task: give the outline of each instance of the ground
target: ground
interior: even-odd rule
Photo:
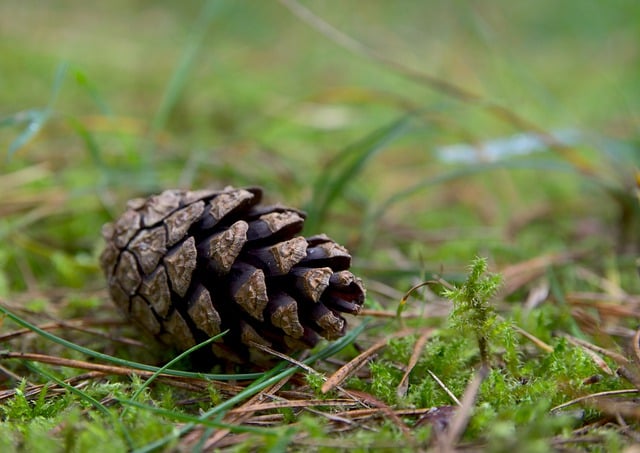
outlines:
[[[636,78],[640,60],[640,5],[633,1],[429,2],[192,1],[179,3],[120,0],[89,5],[71,0],[41,2],[5,0],[0,5],[0,193],[0,340],[0,442],[6,451],[251,450],[258,444],[272,450],[444,449],[613,451],[628,449],[639,441],[638,420],[640,281],[637,270],[640,218],[638,194],[640,93]],[[148,342],[112,307],[98,263],[102,225],[121,214],[128,199],[172,188],[220,187],[262,185],[268,200],[306,210],[305,235],[324,232],[349,248],[354,260],[352,268],[369,289],[364,312],[348,320],[351,327],[346,337],[295,357],[306,365],[283,361],[269,370],[211,365],[210,374],[192,374],[189,359]]]

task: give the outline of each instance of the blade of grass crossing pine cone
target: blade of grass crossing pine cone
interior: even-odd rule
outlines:
[[[44,330],[16,315],[0,304],[0,311],[12,321],[24,328],[28,329],[46,339],[67,348],[96,359],[115,364],[141,370],[153,372],[158,371],[158,367],[131,361],[112,356],[89,349],[57,336]],[[163,372],[172,376],[202,379],[208,379],[224,381],[254,379],[263,375],[263,373],[223,374],[199,373],[168,369]]]

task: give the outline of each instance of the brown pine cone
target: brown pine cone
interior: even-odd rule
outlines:
[[[206,360],[216,357],[241,363],[256,359],[252,341],[286,353],[313,347],[321,336],[332,341],[345,334],[346,322],[340,313],[357,314],[364,302],[365,292],[361,280],[348,271],[352,259],[347,250],[324,235],[305,238],[297,235],[302,229],[305,215],[301,211],[281,206],[258,206],[263,192],[258,188],[236,189],[229,187],[221,191],[208,190],[194,191],[168,190],[147,199],[135,199],[128,202],[127,210],[116,222],[105,225],[102,232],[107,244],[99,259],[106,276],[111,296],[116,305],[137,324],[165,344],[185,350],[225,330],[229,330],[221,342],[213,342]]]

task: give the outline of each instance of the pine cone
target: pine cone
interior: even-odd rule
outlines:
[[[287,353],[315,346],[321,336],[331,341],[345,334],[346,322],[340,313],[358,314],[366,295],[361,280],[348,271],[351,259],[347,250],[324,235],[305,238],[297,235],[302,229],[305,215],[302,211],[280,206],[258,206],[263,192],[258,188],[236,189],[229,187],[221,191],[206,190],[196,191],[168,190],[147,199],[135,199],[128,202],[127,210],[116,222],[104,225],[103,234],[107,244],[99,260],[106,275],[111,296],[116,305],[137,324],[165,344],[185,350],[225,330],[229,330],[221,342],[214,342],[205,360],[215,357],[242,363],[256,358],[253,342]]]

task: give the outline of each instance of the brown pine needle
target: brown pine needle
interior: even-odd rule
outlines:
[[[0,358],[4,358],[28,360],[43,363],[71,368],[98,371],[106,374],[130,376],[133,375],[150,376],[154,373],[145,371],[124,367],[94,363],[83,361],[35,353],[24,353],[20,352],[0,351]]]
[[[561,404],[550,409],[552,413],[559,410],[586,400],[608,396],[622,395],[626,394],[639,393],[640,390],[633,388],[635,389],[627,389],[607,391],[595,393],[579,397]]]
[[[533,343],[540,349],[544,351],[549,353],[553,352],[554,348],[548,344],[526,331],[518,326],[512,325],[512,328],[517,332],[526,338]]]
[[[36,362],[77,369],[82,369],[107,375],[132,376],[136,375],[145,378],[150,378],[155,374],[154,372],[125,367],[101,364],[34,353],[26,353],[6,351],[0,351],[0,358],[29,360]],[[232,394],[237,393],[243,389],[242,387],[224,382],[207,380],[195,378],[175,376],[164,374],[160,374],[158,377],[172,386],[181,387],[190,386],[190,388],[195,384],[200,382],[204,385],[214,385],[219,389]]]
[[[582,340],[578,341],[579,339],[566,335],[567,341],[577,347],[581,348],[596,364],[603,372],[609,375],[614,375],[614,373],[604,360],[594,350],[595,348],[602,349],[586,342]]]
[[[31,399],[37,398],[45,387],[47,387],[47,395],[50,396],[59,392],[63,394],[66,390],[54,382],[47,384],[32,384],[25,388],[23,393],[26,398]],[[77,388],[81,387],[90,380],[104,376],[105,374],[101,372],[95,371],[67,378],[65,381],[67,384],[75,386]],[[15,387],[7,390],[0,391],[0,401],[13,397],[18,391]]]
[[[111,341],[144,348],[145,344],[143,342],[129,338],[115,337],[104,331],[91,329],[86,326],[96,326],[107,327],[124,325],[126,321],[120,320],[107,320],[95,321],[84,319],[79,320],[57,321],[43,324],[36,326],[42,330],[49,331],[60,329],[68,329],[78,331],[92,335],[109,339]],[[21,336],[34,333],[32,329],[20,329],[0,335],[0,343],[2,343]]]
[[[460,401],[458,399],[438,377],[431,370],[427,370],[428,372],[431,376],[436,382],[449,396],[458,406],[462,405]]]
[[[634,335],[632,345],[634,353],[636,358],[636,362],[640,364],[640,329],[638,329]]]
[[[0,366],[0,375],[4,375],[4,377],[0,379],[0,381],[8,379],[11,379],[16,382],[20,382],[22,378],[14,373],[10,370],[1,365]]]
[[[330,400],[322,399],[309,399],[307,400],[283,400],[261,403],[257,403],[249,405],[244,405],[233,410],[232,412],[240,414],[241,413],[280,409],[287,408],[312,408],[318,406],[336,407],[355,406],[361,406],[351,399],[334,399]]]
[[[368,406],[377,408],[391,421],[400,429],[407,440],[413,441],[412,434],[409,428],[404,422],[388,405],[369,394],[365,392],[353,390],[349,391]]]
[[[355,419],[372,418],[379,417],[382,415],[379,409],[375,408],[365,408],[363,409],[354,409],[346,411],[340,412],[333,415],[337,415],[341,417],[348,417],[351,419]],[[422,408],[418,409],[397,409],[393,412],[398,416],[406,417],[415,416],[419,416],[423,415],[433,409],[431,408]]]
[[[620,365],[628,364],[630,360],[620,354],[592,344],[586,341],[572,336],[568,334],[561,335],[573,344],[606,356],[612,359]]]
[[[252,405],[259,404],[262,400],[275,394],[290,380],[291,376],[287,376],[278,382],[255,395],[238,407],[233,409],[226,414],[223,421],[230,424],[241,424],[246,422],[251,419],[255,411],[242,412],[242,409]],[[230,435],[232,430],[226,429],[221,429],[214,432],[206,441],[204,451],[210,451],[215,447],[219,447],[222,440]],[[204,431],[204,427],[191,432],[185,440],[186,443],[192,445],[200,441],[202,431]]]
[[[456,451],[455,447],[465,430],[472,413],[476,398],[482,383],[488,375],[490,368],[483,365],[475,375],[465,390],[460,407],[455,413],[452,419],[446,434],[440,440],[440,452],[452,452]]]
[[[413,351],[405,372],[397,388],[396,392],[399,397],[403,397],[406,395],[408,388],[409,376],[416,365],[425,347],[428,340],[431,336],[434,330],[435,329],[429,329],[418,338],[414,345]]]
[[[293,364],[310,373],[317,375],[322,375],[311,367],[285,354],[275,350],[265,345],[260,344],[255,342],[251,342],[251,346],[264,352],[287,361]]]
[[[531,259],[526,260],[502,269],[501,273],[503,277],[504,283],[501,289],[498,293],[498,297],[504,297],[516,291],[528,283],[538,278],[544,274],[550,266],[568,263],[580,255],[576,252],[566,252],[568,253],[551,254],[539,256]]]
[[[415,331],[412,329],[404,329],[401,331],[397,332],[386,338],[380,340],[363,352],[337,370],[336,372],[327,379],[321,388],[322,393],[327,393],[338,386],[361,367],[377,352],[386,346],[391,339],[406,336]]]

